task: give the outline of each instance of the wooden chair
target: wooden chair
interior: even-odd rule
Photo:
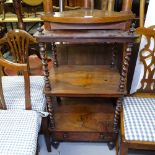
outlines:
[[[41,113],[46,111],[46,100],[44,94],[43,95],[44,81],[43,76],[30,76],[29,61],[28,57],[29,53],[28,47],[32,44],[33,44],[37,43],[35,39],[29,34],[25,31],[16,29],[9,32],[1,39],[0,40],[0,45],[2,45],[7,44],[10,48],[10,54],[11,52],[13,62],[23,64],[27,64],[28,71],[27,72],[27,79],[31,80],[27,82],[25,86],[26,90],[24,94],[24,81],[22,76],[6,76],[2,81],[4,95],[6,99],[6,105],[7,109],[25,109],[24,102],[24,98],[26,99],[26,103],[28,103],[26,109],[31,109],[38,112],[42,112]],[[42,128],[45,139],[47,146],[48,151],[51,151],[50,138],[48,134],[48,118],[43,118],[42,124]],[[20,74],[21,75],[21,72],[17,72]],[[6,66],[5,66],[6,69],[8,67]],[[25,98],[24,96],[25,93]],[[4,66],[3,69],[4,70]]]
[[[0,58],[0,72],[2,68],[3,67],[7,67],[23,73],[23,81],[25,88],[25,95],[21,101],[20,96],[21,98],[20,88],[22,85],[18,86],[18,87],[14,85],[18,79],[17,77],[12,78],[12,82],[11,83],[10,78],[0,76],[0,154],[7,155],[11,154],[12,155],[24,155],[26,154],[33,155],[37,154],[37,142],[39,127],[39,116],[36,111],[28,110],[31,109],[29,84],[30,82],[29,78],[28,65],[24,63],[17,63],[11,62],[1,57]],[[17,101],[17,104],[21,103],[24,107],[21,109],[10,108],[10,106],[14,107]],[[15,93],[13,92],[16,92],[16,96],[20,99],[15,101],[14,97]],[[8,94],[9,96],[10,104],[12,105],[8,106]],[[22,103],[22,100],[24,101],[25,98],[25,102],[26,103]],[[7,90],[5,85],[3,84],[7,84]],[[11,101],[12,98],[12,103]]]
[[[146,28],[142,27],[137,29],[136,32],[141,35],[145,36],[145,37],[147,41],[146,45],[140,51],[140,55],[139,57],[142,64],[143,64],[144,70],[143,76],[141,81],[141,85],[137,92],[133,96],[125,97],[123,100],[123,105],[121,113],[121,134],[120,151],[120,155],[126,155],[128,151],[128,149],[132,148],[133,149],[144,149],[155,150],[155,123],[154,119],[155,107],[155,96],[154,94],[155,90],[154,79],[154,75],[155,67],[154,69],[155,59],[155,44],[152,48],[149,44],[154,43],[155,39],[155,26],[150,26],[152,27]],[[118,154],[118,149],[116,153]]]

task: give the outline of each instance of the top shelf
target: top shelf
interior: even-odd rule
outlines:
[[[135,14],[124,11],[119,12],[111,11],[95,10],[94,8],[93,10],[89,9],[77,9],[79,10],[66,11],[60,12],[56,12],[52,14],[46,14],[42,16],[42,20],[55,23],[63,23],[70,24],[68,23],[84,24],[96,24],[110,23],[126,21],[130,20],[134,18],[134,15]]]
[[[132,42],[136,40],[136,39],[140,36],[134,33],[129,33],[129,31],[115,30],[78,30],[64,30],[52,31],[48,31],[44,29],[44,30],[41,34],[38,32],[37,32],[33,35],[37,38],[38,42],[64,42],[81,43],[81,42],[88,43],[94,42],[92,43],[101,43],[105,42],[110,43],[123,43]]]

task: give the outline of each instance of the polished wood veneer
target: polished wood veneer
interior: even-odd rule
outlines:
[[[60,12],[56,12],[53,14],[48,14],[44,16],[44,15],[41,17],[44,21],[60,23],[74,23],[83,24],[81,23],[87,24],[92,23],[90,24],[98,23],[96,24],[101,23],[120,22],[129,20],[134,18],[134,14],[133,13],[123,12],[105,11],[99,10],[83,9],[79,9],[77,10],[68,11]]]
[[[48,101],[48,104],[50,116],[50,129],[52,137],[52,142],[53,146],[60,141],[107,141],[110,147],[108,148],[112,148],[118,131],[119,112],[122,102],[122,98],[126,93],[126,81],[127,73],[130,57],[132,50],[133,42],[139,37],[135,35],[134,36],[132,28],[130,31],[114,30],[85,30],[81,31],[75,30],[68,30],[64,31],[60,30],[50,31],[40,29],[35,35],[40,43],[40,51],[42,58],[45,82],[45,88],[44,92]],[[71,45],[80,43],[84,46],[88,44],[105,43],[112,47],[110,51],[104,51],[103,53],[108,62],[102,65],[95,63],[90,64],[90,57],[86,54],[84,58],[82,56],[79,51],[72,51],[72,55],[68,56],[66,51],[56,51],[57,45],[53,42],[61,42],[61,45],[71,43]],[[101,102],[99,105],[95,100],[94,104],[85,106],[83,101],[76,106],[76,104],[72,104],[64,105],[61,97],[74,98],[76,102],[77,98],[89,98],[90,101],[97,97],[98,98],[111,99],[111,103],[108,104],[109,108],[113,108],[113,97],[116,105],[113,112],[105,113],[108,112],[107,108],[103,108]],[[45,43],[51,43],[52,56],[53,60],[53,68],[49,72],[47,65]],[[83,66],[78,63],[73,65],[70,62],[84,60],[88,59],[88,63],[82,62]],[[123,52],[121,52],[114,50],[121,46],[116,46],[121,43],[124,43]],[[117,60],[121,53],[123,57],[122,65],[116,64]],[[61,106],[65,106],[64,110],[57,111],[54,106],[58,103],[59,106],[56,108],[61,109]],[[86,111],[83,113],[76,111],[80,107]],[[97,110],[92,112],[96,106],[103,110],[101,112]],[[57,58],[64,59],[63,63],[59,62]],[[91,53],[95,61],[95,53]],[[73,111],[64,112],[69,109]],[[80,54],[77,58],[75,54]],[[56,101],[52,100],[56,97]]]
[[[112,99],[104,98],[77,98],[73,97],[75,98],[61,98],[61,103],[59,103],[54,106],[55,116],[55,122],[56,122],[54,131],[53,129],[52,132],[52,138],[55,138],[61,140],[65,140],[78,141],[76,140],[85,141],[101,141],[112,140],[114,112],[114,107],[112,103],[113,101]]]
[[[50,74],[49,78],[51,82],[52,89],[50,92],[46,91],[44,92],[47,94],[57,96],[68,96],[72,95],[77,96],[88,96],[92,97],[97,96],[119,96],[126,93],[126,91],[122,92],[119,91],[119,87],[120,75],[117,69],[112,68],[110,65],[64,65],[57,68],[53,68],[50,72]]]
[[[41,17],[44,22],[44,30],[40,27],[35,35],[40,43],[39,43],[43,66],[45,85],[45,92],[47,100],[50,119],[50,127],[52,138],[52,143],[54,147],[59,141],[108,141],[108,145],[111,150],[113,148],[118,131],[119,114],[122,101],[122,97],[126,94],[126,85],[129,62],[133,44],[137,37],[134,34],[134,26],[129,31],[131,21],[134,17],[131,11],[132,0],[123,0],[122,12],[113,12],[114,1],[109,1],[108,11],[98,10],[94,10],[94,5],[92,0],[84,0],[84,9],[71,11],[62,11],[63,9],[58,13],[53,12],[53,4],[51,0],[44,0],[44,15]],[[108,50],[105,48],[104,52],[89,52],[83,56],[82,52],[74,49],[71,56],[69,51],[57,51],[57,41],[63,46],[65,44],[69,45],[78,44],[82,44],[85,48],[89,44],[96,45],[102,43],[106,47],[107,44],[112,47]],[[53,62],[53,68],[49,73],[46,56],[47,43],[50,42]],[[121,42],[123,48],[120,52],[116,50],[119,46]],[[94,56],[101,53],[104,57],[100,57],[98,62],[99,55],[96,57]],[[64,101],[64,98],[69,98],[74,101]],[[122,60],[118,65],[118,59]],[[106,58],[107,63],[103,62]],[[70,63],[74,61],[75,59],[75,63]],[[63,62],[59,61],[63,59]]]

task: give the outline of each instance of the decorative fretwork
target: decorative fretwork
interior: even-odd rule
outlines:
[[[34,44],[37,43],[35,38],[34,38],[29,34],[22,30],[19,30],[18,29],[8,32],[6,36],[0,40],[0,44],[9,44],[10,48],[10,51],[13,57],[15,62],[20,63],[28,63],[28,60],[27,60],[29,52],[29,47],[30,43]]]
[[[143,29],[138,29],[137,32],[144,35],[146,39],[146,43],[144,47],[144,48],[141,49],[139,54],[140,60],[140,61],[143,65],[144,69],[143,77],[142,77],[140,89],[138,90],[139,92],[144,91],[142,92],[147,92],[152,93],[150,92],[155,92],[155,31],[152,29],[155,29],[155,26],[150,26],[148,30],[144,28]]]

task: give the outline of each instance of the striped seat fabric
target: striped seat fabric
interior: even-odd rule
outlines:
[[[9,109],[25,109],[25,104],[24,81],[24,77],[22,76],[3,76],[2,79],[3,89],[6,105],[8,110]],[[32,110],[41,111],[45,111],[45,106],[46,104],[45,99],[45,95],[43,94],[44,82],[43,76],[30,76],[30,92],[31,98]]]
[[[35,111],[29,110],[0,110],[0,155],[35,155],[36,153],[37,145],[38,129],[39,131],[38,122],[38,115]]]
[[[133,97],[125,97],[123,103],[123,108],[124,124],[125,138],[126,140],[139,141],[155,142],[155,98],[151,98]]]

